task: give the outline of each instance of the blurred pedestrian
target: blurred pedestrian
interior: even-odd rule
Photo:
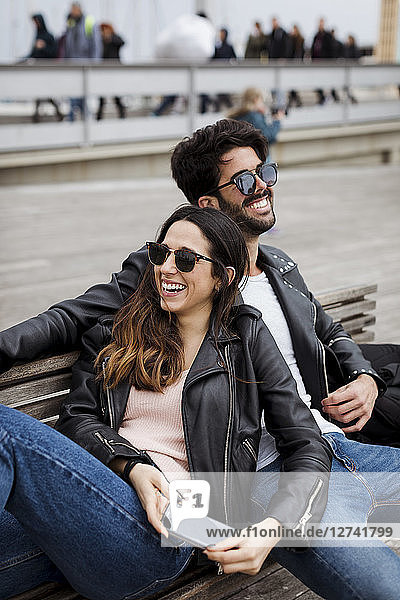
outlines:
[[[361,55],[360,50],[356,43],[355,39],[353,35],[348,35],[347,41],[344,46],[344,57],[349,60],[359,60],[359,59]]]
[[[335,29],[331,29],[332,47],[332,58],[337,61],[338,60],[343,60],[344,56],[344,45],[341,41],[336,38],[336,34]],[[336,103],[340,102],[340,99],[335,89],[333,87],[331,90],[331,95],[333,99]]]
[[[67,20],[67,26],[65,34],[64,49],[64,58],[68,60],[88,60],[97,61],[101,60],[102,54],[102,43],[100,31],[93,16],[84,14],[80,2],[73,2]],[[78,98],[70,98],[70,111],[68,117],[69,121],[73,121],[75,117],[75,111],[79,110],[83,118],[87,110],[83,96]]]
[[[281,27],[277,18],[273,17],[271,22],[272,24],[272,28],[271,32],[268,36],[268,51],[269,59],[283,59],[288,57],[288,36],[285,30]]]
[[[214,54],[212,58],[215,60],[229,60],[236,59],[236,55],[235,51],[233,47],[228,41],[228,30],[225,28],[221,28],[219,32],[219,40],[216,45]],[[232,102],[231,95],[226,93],[218,93],[215,98],[215,108],[216,112],[220,112],[224,104],[227,108],[231,108],[233,103]]]
[[[268,51],[269,59],[275,60],[278,59],[286,59],[288,55],[288,36],[285,30],[281,27],[277,18],[273,17],[271,22],[272,24],[272,28],[271,32],[268,36]],[[286,106],[286,101],[285,94],[279,89],[276,88],[271,90],[274,111],[285,110]]]
[[[103,46],[103,60],[109,61],[112,60],[120,62],[120,49],[125,43],[123,39],[115,33],[113,26],[108,23],[100,23],[100,29]],[[120,97],[114,96],[114,102],[118,111],[119,118],[126,118],[126,109],[122,102]],[[101,96],[99,100],[99,107],[96,116],[97,120],[101,120],[103,117],[103,113],[105,101],[105,97]]]
[[[48,30],[46,26],[45,20],[42,14],[38,13],[31,16],[36,29],[36,34],[32,49],[30,53],[29,58],[40,60],[53,59],[57,58],[57,43],[53,35]],[[60,110],[58,103],[52,98],[41,98],[35,100],[35,111],[31,119],[36,123],[40,121],[40,115],[39,110],[41,103],[46,102],[51,104],[55,109],[57,118],[60,122],[63,119],[63,115]]]
[[[245,59],[259,59],[268,55],[267,50],[268,41],[266,35],[263,31],[260,22],[255,22],[254,26],[253,31],[249,36],[247,42],[245,52]]]
[[[292,60],[303,61],[305,52],[304,42],[304,38],[301,33],[298,26],[294,24],[291,32],[288,37],[288,58]],[[296,90],[292,89],[289,93],[287,108],[289,108],[294,105],[297,107],[302,107],[302,102],[298,93]]]
[[[266,118],[267,108],[265,102],[263,93],[259,88],[252,87],[246,89],[241,96],[239,106],[228,113],[227,117],[231,119],[242,121],[246,121],[261,131],[268,141],[269,147],[276,142],[277,136],[281,127],[281,122],[285,114],[284,111],[278,111],[272,115],[272,120],[267,122]]]
[[[325,22],[322,17],[319,21],[318,30],[314,37],[311,48],[311,57],[313,61],[324,60],[333,58],[333,41],[330,32],[325,30]],[[321,105],[325,103],[326,99],[324,92],[320,87],[316,91],[318,98],[318,103]]]
[[[360,59],[361,53],[359,48],[356,43],[355,39],[353,35],[349,35],[346,42],[344,46],[344,58],[347,60],[357,61]],[[348,98],[352,104],[357,104],[358,102],[348,86],[345,86],[344,91]]]

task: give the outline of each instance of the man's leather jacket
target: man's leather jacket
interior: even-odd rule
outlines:
[[[259,245],[258,266],[264,270],[278,298],[289,326],[296,358],[306,389],[312,399],[312,407],[320,409],[322,400],[328,392],[356,378],[363,373],[371,375],[377,383],[381,395],[387,387],[340,324],[334,324],[308,289],[294,262],[282,251],[271,246]],[[95,285],[78,298],[59,302],[45,312],[0,333],[0,373],[10,368],[15,361],[28,361],[53,352],[64,352],[80,345],[81,336],[103,315],[114,314],[136,289],[148,261],[146,249],[142,248],[132,254],[125,260],[119,273],[113,273],[110,283]]]
[[[220,334],[216,344],[211,328],[205,338],[186,378],[182,393],[182,418],[188,462],[191,473],[208,474],[213,484],[211,488],[210,514],[224,522],[237,523],[244,519],[243,508],[249,505],[249,489],[241,481],[248,482],[245,474],[256,470],[262,411],[269,432],[274,436],[278,450],[283,458],[283,472],[293,472],[293,477],[280,481],[279,488],[269,503],[267,514],[288,526],[299,528],[310,520],[318,522],[324,512],[331,461],[331,450],[323,438],[309,410],[298,396],[295,382],[269,331],[262,320],[260,311],[247,305],[241,305],[234,308],[235,315],[229,334]],[[106,465],[117,457],[136,458],[138,462],[154,464],[147,453],[133,445],[118,433],[125,411],[130,389],[129,381],[121,383],[114,389],[103,389],[101,373],[96,380],[93,364],[98,352],[109,342],[113,318],[105,317],[83,337],[84,350],[73,368],[71,392],[64,402],[56,428],[93,454]],[[245,472],[242,479],[231,474]]]

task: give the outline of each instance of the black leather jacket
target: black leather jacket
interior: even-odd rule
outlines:
[[[243,512],[234,509],[232,498],[236,508],[248,505],[247,488],[240,489],[232,472],[254,472],[256,468],[262,411],[269,431],[276,440],[277,448],[283,458],[283,470],[293,472],[309,472],[309,479],[284,481],[268,506],[268,514],[289,526],[300,526],[304,519],[318,521],[322,516],[326,501],[327,481],[331,463],[331,453],[310,412],[299,397],[293,378],[258,310],[245,304],[235,308],[235,317],[230,336],[219,335],[217,351],[212,333],[208,332],[186,378],[182,394],[182,416],[187,456],[191,473],[223,473],[222,477],[215,477],[210,500],[210,513],[224,522],[240,522]],[[115,457],[135,458],[140,462],[152,464],[150,456],[117,433],[123,418],[131,386],[126,382],[104,392],[101,380],[94,381],[93,363],[100,349],[110,340],[112,318],[103,318],[83,339],[84,349],[73,369],[71,392],[64,402],[56,428],[107,464]]]
[[[294,262],[282,250],[269,246],[259,245],[258,265],[265,271],[281,305],[289,326],[296,358],[306,389],[312,399],[312,407],[321,409],[321,400],[331,391],[365,373],[371,375],[377,383],[381,395],[387,387],[340,324],[334,324],[308,289]],[[79,345],[81,336],[96,323],[99,318],[106,314],[114,314],[135,290],[148,262],[146,248],[130,254],[119,273],[113,273],[110,283],[95,285],[78,298],[61,302],[41,314],[0,333],[0,373],[10,368],[15,361],[27,361],[57,351],[65,351]]]

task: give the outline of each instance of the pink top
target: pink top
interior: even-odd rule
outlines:
[[[137,390],[133,385],[131,388],[123,420],[118,432],[134,446],[148,452],[154,461],[163,472],[172,474],[166,479],[173,479],[174,474],[181,474],[189,472],[183,429],[181,406],[182,392],[185,380],[189,370],[185,370],[177,382],[165,389],[163,393],[144,390]]]

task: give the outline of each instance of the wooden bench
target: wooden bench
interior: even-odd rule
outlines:
[[[259,590],[268,590],[268,599],[290,600],[301,598],[309,600],[319,597],[310,591],[294,577],[276,563],[267,560],[263,568],[257,576],[250,577],[240,574],[215,577],[215,568],[203,567],[182,576],[171,587],[154,597],[166,600],[206,600],[232,598],[238,599],[257,595]],[[16,366],[0,377],[0,402],[27,413],[51,426],[55,423],[61,402],[67,394],[70,386],[71,368],[78,355],[78,351],[35,361],[31,363]],[[327,312],[336,321],[340,321],[356,342],[371,342],[374,338],[374,333],[370,328],[375,322],[374,310],[377,303],[368,297],[377,291],[377,285],[366,285],[334,290],[320,294],[317,298]],[[71,589],[55,584],[47,584],[27,593],[17,596],[13,600],[85,600]]]

